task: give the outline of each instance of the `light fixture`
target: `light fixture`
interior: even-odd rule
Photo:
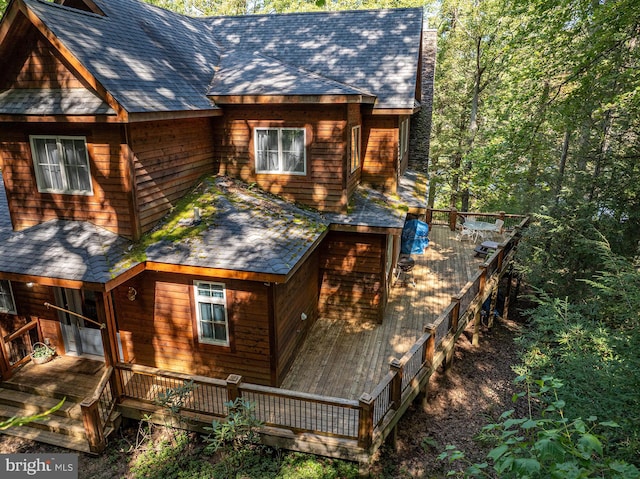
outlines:
[[[32,288],[34,287],[34,283],[32,282],[27,282],[26,285],[27,288]]]
[[[135,301],[137,294],[136,288],[130,287],[129,286],[127,294],[127,298],[131,301]]]

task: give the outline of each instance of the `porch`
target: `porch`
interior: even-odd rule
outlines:
[[[317,320],[282,385],[284,389],[355,400],[364,392],[371,392],[388,371],[389,363],[395,358],[401,358],[424,333],[424,326],[434,322],[451,301],[452,297],[477,273],[484,260],[474,255],[475,242],[456,240],[456,232],[443,225],[434,225],[429,232],[429,245],[422,255],[412,255],[415,265],[412,274],[415,286],[397,283],[391,289],[388,303],[382,324],[361,323],[336,319],[321,318]]]

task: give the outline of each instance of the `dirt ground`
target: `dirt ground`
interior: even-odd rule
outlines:
[[[479,346],[475,347],[471,344],[471,335],[465,332],[458,340],[453,365],[445,374],[441,370],[431,378],[426,406],[413,406],[399,423],[395,449],[386,445],[379,451],[372,468],[372,476],[378,478],[443,478],[450,469],[449,463],[437,459],[448,445],[455,445],[473,462],[483,462],[490,446],[483,446],[474,440],[484,425],[496,422],[501,414],[510,409],[522,410],[523,405],[514,405],[512,397],[516,390],[513,380],[517,377],[511,367],[518,362],[517,350],[513,340],[520,326],[516,322],[499,320],[492,329],[482,331]]]
[[[515,389],[513,382],[516,376],[510,367],[517,362],[517,352],[513,340],[519,326],[515,322],[498,320],[491,331],[483,330],[479,347],[471,346],[470,335],[463,334],[458,341],[453,365],[446,373],[438,372],[431,380],[426,406],[412,406],[399,424],[396,448],[386,445],[378,452],[371,467],[370,477],[377,479],[423,478],[427,479],[444,478],[450,466],[436,458],[448,444],[455,445],[465,452],[472,461],[482,461],[489,448],[480,445],[474,438],[484,425],[496,421],[502,412],[515,407],[511,400]],[[127,478],[137,428],[129,427],[122,430],[113,437],[107,451],[99,457],[79,454],[79,479],[96,479]],[[61,453],[70,451],[0,434],[0,453]]]

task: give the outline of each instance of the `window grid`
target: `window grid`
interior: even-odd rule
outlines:
[[[6,280],[0,280],[0,313],[17,314],[11,286],[10,281]]]
[[[61,136],[31,136],[30,140],[38,190],[42,192],[87,195],[93,195],[86,141],[85,137]]]
[[[255,162],[256,173],[306,175],[306,133],[304,128],[254,128]]]
[[[199,342],[222,345],[229,345],[228,321],[226,303],[226,296],[225,285],[221,283],[217,283],[197,281],[194,284],[194,288],[196,303],[196,308],[198,335]]]

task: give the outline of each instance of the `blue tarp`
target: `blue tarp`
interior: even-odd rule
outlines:
[[[416,220],[406,221],[401,235],[401,254],[422,254],[429,243],[428,236],[428,225],[422,221]]]

